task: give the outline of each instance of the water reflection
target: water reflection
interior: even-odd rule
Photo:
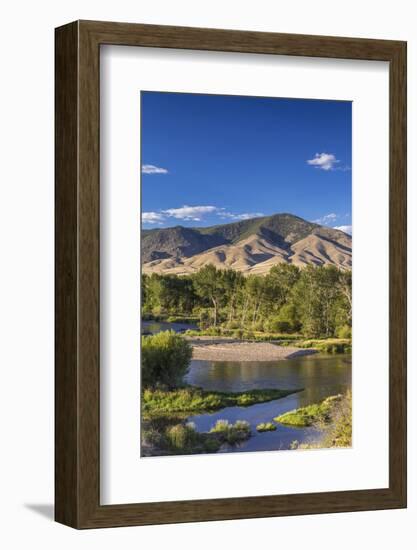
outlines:
[[[351,385],[351,357],[346,355],[317,354],[312,356],[305,356],[285,361],[269,362],[225,362],[193,361],[187,379],[188,383],[207,389],[222,391],[240,391],[259,388],[276,388],[289,389],[304,388],[304,390],[281,399],[248,407],[229,407],[215,413],[191,416],[189,420],[194,422],[198,431],[208,431],[218,419],[226,419],[233,423],[240,418],[246,420],[251,424],[252,437],[238,447],[229,447],[222,450],[225,452],[288,449],[293,441],[311,442],[320,434],[313,428],[300,428],[286,427],[278,424],[275,432],[258,433],[255,428],[258,423],[271,421],[273,417],[293,409],[317,402],[328,396],[345,392]]]

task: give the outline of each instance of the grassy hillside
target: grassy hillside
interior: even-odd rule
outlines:
[[[350,237],[339,230],[321,226],[307,221],[290,214],[284,213],[266,217],[262,217],[226,224],[200,228],[188,228],[180,226],[142,231],[142,263],[171,258],[188,258],[222,245],[234,245],[252,236],[257,235],[273,245],[288,251],[292,245],[311,235],[315,235],[328,241],[334,242],[349,249]]]

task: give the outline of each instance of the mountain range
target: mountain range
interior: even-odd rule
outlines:
[[[282,263],[294,264],[301,267],[309,265],[334,265],[342,269],[352,269],[352,241],[351,236],[339,230],[314,223],[288,213],[282,213],[264,217],[258,217],[227,224],[208,227],[193,228],[180,226],[142,230],[142,273],[150,273],[185,275],[195,272],[205,265],[210,263],[219,268],[232,268],[245,274],[267,274],[272,266]]]

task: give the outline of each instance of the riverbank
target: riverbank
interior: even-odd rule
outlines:
[[[250,424],[246,420],[238,419],[233,423],[223,419],[218,419],[206,432],[198,432],[193,422],[186,422],[186,418],[191,414],[210,413],[230,407],[239,407],[248,408],[253,405],[275,401],[302,390],[302,388],[289,390],[273,389],[254,389],[241,392],[228,392],[208,391],[193,387],[186,387],[168,391],[147,389],[142,394],[142,450],[143,456],[156,456],[176,454],[193,454],[217,452],[223,444],[234,445],[250,438],[252,434]]]
[[[306,355],[317,353],[317,350],[310,348],[301,349],[293,346],[282,346],[269,342],[248,342],[232,338],[204,336],[199,337],[185,337],[193,349],[193,359],[197,360],[220,361],[275,361],[284,360]]]
[[[304,388],[296,388],[288,390],[284,389],[254,389],[241,392],[230,392],[210,391],[195,387],[186,387],[168,391],[147,389],[143,392],[142,401],[142,414],[143,418],[149,418],[162,415],[169,415],[183,413],[200,413],[217,410],[233,406],[248,407],[257,404],[277,400],[292,394],[300,392]]]
[[[216,453],[224,445],[236,445],[250,438],[251,436],[251,429],[248,422],[238,420],[233,424],[221,419],[207,432],[200,433],[196,431],[195,426],[191,423],[178,423],[170,425],[168,419],[168,424],[162,428],[156,424],[153,426],[151,421],[144,421],[142,428],[142,456],[145,457],[171,455],[198,454],[205,453]]]
[[[329,396],[319,403],[313,404],[290,411],[276,417],[273,420],[282,424],[291,426],[302,427],[306,427],[320,424],[323,425],[330,421],[332,412],[337,405],[341,400],[343,395]]]
[[[307,357],[298,357],[286,361],[252,362],[192,361],[189,373],[185,379],[188,387],[167,392],[152,390],[141,398],[142,412],[142,456],[154,456],[203,453],[255,451],[273,451],[315,447],[324,444],[323,433],[315,424],[308,426],[295,426],[273,421],[280,415],[321,402],[328,397],[345,393],[350,387],[351,373],[350,356],[342,354],[318,354]],[[251,432],[236,444],[222,441],[218,433],[212,431],[219,420],[234,425],[238,421],[247,421]],[[275,391],[280,388],[285,391],[291,389],[297,393],[285,396]],[[263,429],[267,424],[273,424],[276,429]],[[274,388],[273,393],[265,389],[253,392],[258,388]]]
[[[287,412],[278,416],[273,419],[275,422],[289,426],[294,426],[300,428],[304,427],[315,426],[321,431],[322,435],[318,440],[313,443],[300,443],[297,439],[292,442],[291,449],[331,448],[338,447],[342,447],[347,448],[352,446],[352,395],[350,389],[343,395],[340,394],[328,397],[319,403],[314,404]]]

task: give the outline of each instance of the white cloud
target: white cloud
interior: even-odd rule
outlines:
[[[352,235],[352,225],[343,225],[341,226],[335,227],[333,228],[344,232],[350,235]]]
[[[334,169],[334,165],[341,161],[337,160],[334,154],[324,153],[316,153],[314,159],[307,160],[307,164],[314,166],[322,170],[328,171]]]
[[[220,217],[225,218],[236,220],[245,220],[257,217],[263,217],[265,214],[259,212],[255,213],[249,213],[235,214],[228,212],[222,212],[218,214]]]
[[[165,219],[163,215],[157,212],[143,212],[142,215],[142,221],[143,223],[152,224],[161,224],[164,220]]]
[[[337,214],[333,213],[329,213],[329,214],[322,216],[322,217],[315,220],[313,220],[313,222],[321,225],[328,225],[335,222],[338,217]]]
[[[173,208],[161,211],[168,217],[173,217],[179,219],[190,221],[200,221],[202,216],[205,214],[212,213],[219,211],[219,208],[212,206],[189,206],[185,205],[179,208]]]
[[[173,208],[157,211],[159,212],[142,212],[142,222],[146,224],[153,224],[162,225],[171,218],[186,221],[201,222],[205,215],[210,214],[216,215],[224,219],[228,219],[236,221],[240,220],[244,220],[256,217],[261,217],[265,215],[259,212],[255,213],[246,213],[236,214],[229,212],[222,208],[210,205],[200,206],[193,206],[185,205],[178,208]]]
[[[320,218],[312,221],[315,223],[326,226],[329,226],[335,229],[340,230],[350,235],[352,234],[352,225],[345,225],[335,226],[336,221],[339,221],[339,223],[345,218],[349,216],[348,214],[344,215],[338,215],[335,213],[330,213],[325,215]]]
[[[167,174],[168,170],[164,168],[149,164],[146,164],[142,165],[142,173],[147,174]]]

